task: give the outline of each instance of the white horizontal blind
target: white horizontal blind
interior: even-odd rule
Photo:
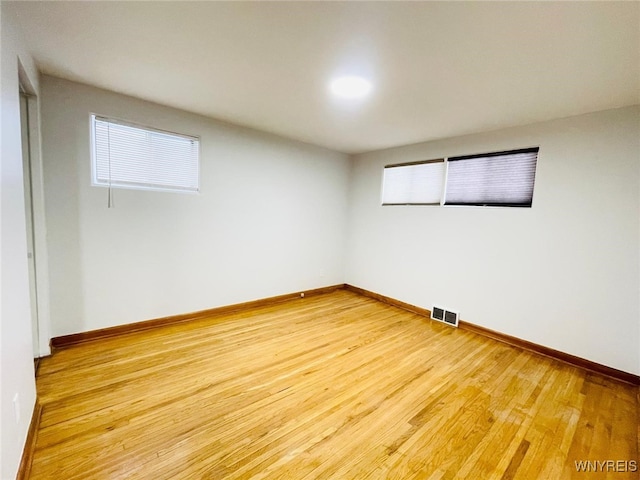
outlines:
[[[130,124],[92,115],[93,163],[92,161],[93,185],[129,188],[197,192],[199,188],[199,138],[170,133]]]
[[[538,148],[532,148],[523,150],[459,157],[453,157],[448,159],[445,205],[471,205],[522,206],[529,207],[532,203]]]
[[[419,164],[388,166],[384,167],[382,205],[433,204],[440,204],[443,189],[445,166],[443,159]]]

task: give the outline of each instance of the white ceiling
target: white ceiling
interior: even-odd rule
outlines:
[[[7,5],[9,14],[17,16],[33,55],[42,72],[115,91],[349,153],[354,153],[505,127],[640,103],[640,2],[503,3],[465,2],[173,2],[20,2]],[[366,75],[374,84],[374,92],[364,101],[339,101],[330,97],[327,84],[340,73]]]

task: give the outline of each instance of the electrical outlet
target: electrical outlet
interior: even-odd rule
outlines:
[[[16,393],[13,398],[14,410],[15,415],[16,423],[20,423],[20,408],[19,395],[20,394]]]

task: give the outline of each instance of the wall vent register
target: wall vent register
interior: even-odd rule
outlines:
[[[431,318],[440,322],[456,327],[458,327],[458,322],[459,314],[456,312],[450,311],[440,307],[433,306],[431,313]]]
[[[444,321],[444,309],[434,306],[432,309],[431,318],[436,320],[443,321]]]

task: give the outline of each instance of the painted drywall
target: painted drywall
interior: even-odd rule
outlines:
[[[18,469],[36,398],[35,388],[27,258],[27,249],[24,202],[23,171],[21,144],[19,96],[19,63],[36,93],[38,89],[38,73],[32,60],[24,49],[22,40],[13,18],[5,12],[5,3],[0,5],[1,37],[1,123],[0,214],[1,315],[0,326],[1,413],[0,420],[1,441],[0,446],[0,477],[4,480],[14,479]],[[19,420],[17,421],[14,406],[14,398],[18,397]]]
[[[45,76],[41,79],[42,97],[42,134],[50,266],[52,336],[57,336],[231,304],[343,282],[349,159],[344,154],[219,122],[196,115],[65,80]],[[122,189],[115,191],[115,208],[107,209],[107,189],[91,186],[89,117],[92,112],[162,129],[201,137],[201,190],[199,195]]]
[[[447,139],[354,156],[350,188],[349,234],[345,282],[429,309],[435,304],[459,311],[463,320],[632,373],[640,374],[640,237],[640,107],[629,107],[481,134]],[[532,208],[443,207],[437,206],[380,206],[382,170],[386,164],[529,147],[540,146]]]

